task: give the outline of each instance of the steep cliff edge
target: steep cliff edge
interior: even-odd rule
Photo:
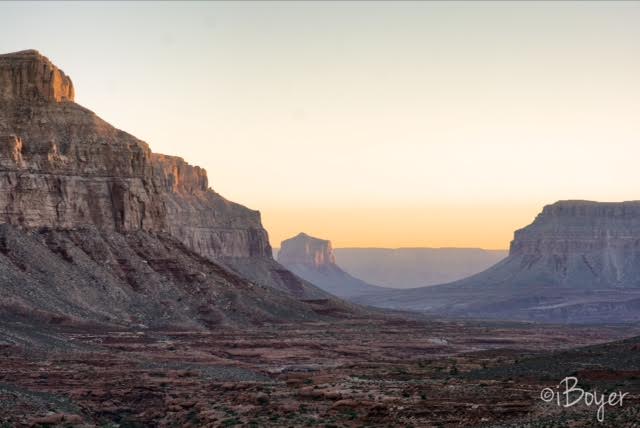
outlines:
[[[161,195],[166,211],[166,221],[169,232],[180,239],[183,243],[200,254],[213,259],[228,257],[264,257],[271,258],[271,249],[266,231],[262,226],[259,212],[251,210],[237,203],[231,202],[209,189],[206,171],[196,166],[189,165],[180,158],[153,153],[152,158],[156,181],[160,184],[162,191]]]
[[[485,271],[464,279],[448,284],[382,293],[357,299],[359,303],[402,309],[409,309],[449,315],[562,322],[615,322],[640,320],[640,211],[640,201],[609,203],[585,201],[560,201],[545,207],[531,224],[515,232],[508,257]]]
[[[289,270],[322,289],[336,296],[349,299],[358,296],[383,292],[387,289],[369,284],[350,275],[337,265],[331,242],[313,237],[301,232],[296,236],[282,242],[278,256],[278,261]]]
[[[318,303],[305,304],[296,300],[325,298],[325,311],[348,312],[352,309],[336,300],[328,300],[325,293],[291,274],[286,285],[267,276],[252,282],[228,269],[235,263],[260,266],[263,271],[278,277],[273,271],[284,269],[272,260],[267,233],[261,225],[259,213],[225,199],[209,188],[205,170],[189,165],[180,158],[152,153],[147,144],[103,121],[92,112],[74,102],[74,88],[70,79],[36,50],[0,55],[0,223],[5,223],[4,233],[14,237],[0,251],[0,283],[5,301],[20,301],[19,307],[40,307],[49,300],[36,298],[43,292],[20,294],[15,287],[19,283],[31,284],[23,289],[47,287],[48,282],[58,284],[62,302],[54,308],[60,312],[72,300],[81,307],[91,306],[83,313],[126,313],[135,300],[152,306],[160,304],[158,292],[150,284],[164,284],[166,297],[173,292],[178,295],[196,286],[213,293],[232,278],[229,289],[235,301],[245,301],[251,293],[258,307],[269,308],[266,313],[252,318],[246,313],[246,320],[287,318],[308,319],[317,313]],[[39,250],[41,260],[48,260],[48,276],[38,276],[38,260],[30,258],[28,250],[21,258],[14,255],[23,244]],[[182,316],[193,321],[195,316],[188,303],[171,306]],[[223,306],[219,320],[242,318],[232,306]],[[89,294],[64,288],[64,283],[91,285]],[[91,286],[124,298],[108,300]],[[151,257],[139,242],[145,242],[158,253]],[[100,258],[108,256],[116,262],[99,266]],[[97,298],[95,306],[82,299],[88,296]],[[196,305],[199,298],[191,292],[189,299]],[[85,247],[86,242],[95,242],[96,248]],[[86,255],[93,261],[79,264]],[[115,289],[127,289],[126,297]],[[174,275],[186,269],[192,273]]]

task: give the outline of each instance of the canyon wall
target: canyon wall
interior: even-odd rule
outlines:
[[[232,257],[271,257],[271,249],[258,212],[226,200],[208,187],[206,172],[201,168],[189,165],[180,158],[152,153],[147,144],[101,120],[92,112],[73,102],[74,92],[72,81],[46,58],[35,51],[25,51],[0,56],[0,177],[0,222],[31,228],[49,227],[66,229],[93,226],[110,231],[168,231],[190,248],[207,258]]]
[[[266,230],[261,225],[260,213],[228,200],[208,188],[208,182],[205,169],[187,164],[182,158],[157,154],[153,154],[152,159],[156,181],[162,189],[161,196],[166,212],[167,225],[169,232],[180,239],[186,245],[201,254],[210,258],[229,257],[271,257],[271,251]]]

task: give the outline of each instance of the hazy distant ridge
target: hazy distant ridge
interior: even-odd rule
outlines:
[[[474,274],[484,270],[497,263],[508,255],[508,250],[488,250],[476,248],[400,248],[396,249],[380,248],[338,248],[334,250],[337,264],[349,273],[369,283],[387,287],[406,288],[434,285],[457,280]]]

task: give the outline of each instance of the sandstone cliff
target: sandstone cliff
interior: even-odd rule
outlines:
[[[162,191],[161,196],[166,212],[166,219],[169,232],[178,238],[190,248],[207,257],[215,259],[225,257],[271,257],[271,251],[266,230],[261,225],[260,213],[233,202],[227,200],[208,188],[206,171],[201,168],[189,165],[180,158],[153,153],[152,158],[156,181],[160,184]]]
[[[282,242],[278,257],[278,261],[289,270],[324,290],[336,296],[349,299],[358,296],[383,292],[385,288],[372,285],[350,275],[337,265],[331,242],[313,237],[301,232],[296,236]]]

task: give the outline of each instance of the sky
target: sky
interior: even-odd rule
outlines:
[[[149,143],[154,152],[176,155],[207,169],[211,188],[226,197],[261,212],[273,246],[301,231],[332,241],[335,247],[457,247],[508,248],[514,230],[528,225],[546,204],[565,199],[612,201],[640,199],[640,2],[282,2],[0,2],[0,53],[36,48],[73,78],[77,102],[99,114],[103,119]]]

